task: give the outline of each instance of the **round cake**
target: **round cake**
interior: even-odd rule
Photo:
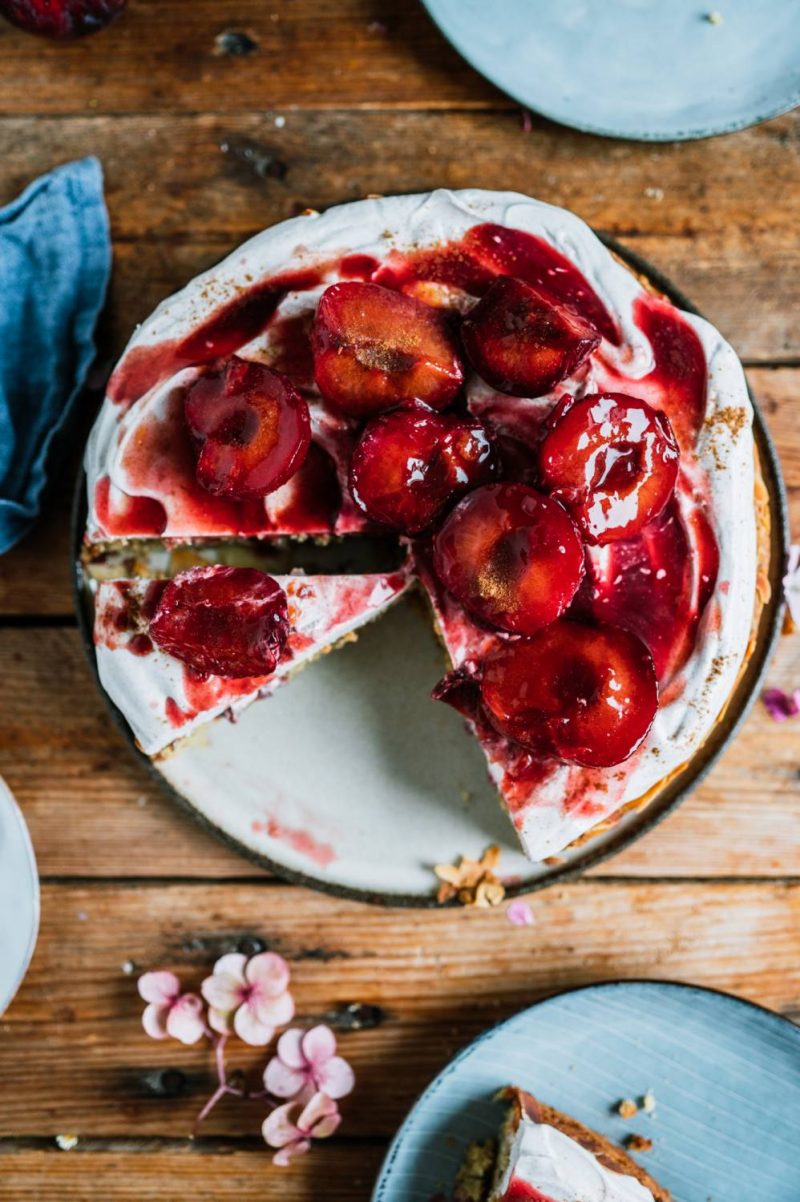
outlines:
[[[115,370],[87,448],[88,513],[85,556],[90,562],[121,549],[379,535],[404,548],[404,567],[354,584],[353,577],[280,578],[275,591],[228,573],[224,581],[190,576],[153,589],[131,577],[106,581],[98,591],[96,637],[100,678],[148,754],[161,754],[188,731],[291,680],[292,668],[350,636],[415,584],[426,594],[449,662],[434,697],[459,709],[485,752],[489,770],[529,858],[542,861],[656,792],[698,751],[721,715],[747,660],[759,605],[759,550],[768,532],[768,514],[755,503],[759,480],[747,386],[735,352],[706,320],[678,309],[618,259],[576,215],[517,194],[468,190],[365,200],[292,219],[263,232],[166,302],[138,329]]]

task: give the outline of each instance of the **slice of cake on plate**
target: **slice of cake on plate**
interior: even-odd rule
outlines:
[[[142,751],[155,756],[218,715],[235,716],[256,699],[271,694],[298,669],[354,636],[355,632],[394,604],[409,586],[408,572],[353,576],[270,576],[255,569],[212,566],[191,568],[170,580],[119,579],[101,582],[96,590],[94,637],[99,678],[108,695],[126,719]]]
[[[455,1199],[459,1202],[670,1202],[670,1195],[621,1148],[559,1111],[540,1102],[530,1094],[518,1088],[510,1088],[502,1094],[508,1103],[508,1113],[496,1146],[475,1144],[469,1151],[456,1186]]]

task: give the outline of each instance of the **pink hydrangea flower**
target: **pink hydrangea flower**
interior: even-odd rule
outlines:
[[[148,1003],[142,1015],[142,1024],[147,1034],[154,1039],[163,1039],[170,1036],[185,1044],[195,1044],[206,1032],[202,999],[194,993],[182,994],[179,979],[170,971],[155,971],[143,974],[138,980],[138,993]]]
[[[265,1143],[277,1149],[272,1162],[279,1166],[288,1166],[293,1156],[304,1154],[310,1149],[312,1139],[329,1138],[339,1126],[341,1119],[336,1102],[322,1092],[316,1092],[306,1104],[296,1101],[290,1102],[278,1107],[269,1114],[262,1125],[262,1132]]]
[[[270,1060],[264,1072],[264,1083],[267,1091],[277,1097],[306,1101],[319,1090],[332,1099],[340,1099],[352,1091],[355,1081],[354,1073],[349,1063],[336,1053],[336,1039],[329,1027],[319,1025],[305,1032],[298,1029],[290,1029],[281,1036],[277,1045],[277,1055]]]
[[[781,722],[800,714],[800,688],[789,694],[778,688],[769,688],[762,693],[762,700],[771,718],[777,722]]]
[[[213,974],[202,982],[201,991],[209,1006],[209,1024],[217,1032],[227,1034],[232,1030],[245,1042],[254,1046],[264,1046],[273,1038],[276,1028],[289,1022],[294,1014],[294,1001],[288,990],[290,974],[286,961],[276,953],[265,952],[248,959],[244,954],[232,953],[223,956],[214,964]]]

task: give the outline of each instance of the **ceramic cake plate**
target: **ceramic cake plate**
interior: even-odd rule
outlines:
[[[549,118],[584,131],[612,137],[659,141],[689,140],[745,128],[800,104],[800,24],[796,0],[710,0],[707,5],[690,0],[606,0],[601,5],[575,0],[501,0],[424,0],[426,7],[447,38],[472,66],[525,106]]]
[[[501,870],[509,895],[530,891],[579,873],[634,841],[666,814],[702,779],[735,731],[756,694],[779,629],[782,613],[781,586],[787,539],[785,502],[779,468],[763,420],[755,407],[754,432],[772,514],[771,599],[762,612],[755,649],[724,714],[704,746],[643,810],[624,813],[610,830],[562,854],[555,863],[531,864],[518,849],[515,833],[487,777],[484,756],[455,710],[428,699],[446,664],[421,597],[413,594],[360,634],[357,642],[319,659],[271,697],[255,702],[233,723],[221,719],[208,724],[163,759],[153,762],[136,752],[164,787],[207,827],[246,856],[281,875],[319,889],[367,901],[419,906],[436,904],[433,865],[478,856],[493,842],[502,849]],[[613,242],[608,244],[636,270],[644,273],[681,308],[692,308],[657,272]],[[78,566],[78,612],[93,670],[92,601]],[[74,535],[77,562],[85,519],[85,479],[82,472],[77,487]],[[108,701],[127,738],[133,743],[127,724]]]
[[[596,984],[550,997],[485,1033],[459,1054],[439,1075],[414,1106],[390,1148],[373,1195],[373,1202],[430,1202],[434,1198],[448,1198],[467,1145],[496,1136],[503,1111],[492,1099],[498,1089],[513,1082],[618,1144],[634,1132],[653,1140],[653,1149],[637,1159],[677,1202],[797,1202],[800,1135],[800,1029],[783,1017],[730,995],[687,985],[647,981]],[[625,1121],[616,1110],[621,1099],[640,1100],[647,1092],[653,1094],[656,1109]]]

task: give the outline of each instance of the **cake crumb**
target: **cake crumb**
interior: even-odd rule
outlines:
[[[724,19],[722,14],[716,9],[705,14],[705,20],[712,25],[719,25],[723,24]]]
[[[643,1096],[641,1102],[641,1109],[648,1114],[653,1114],[656,1107],[656,1099],[652,1090],[648,1090]]]
[[[56,1144],[62,1151],[69,1151],[73,1149],[78,1145],[79,1139],[76,1134],[56,1134],[55,1139]]]
[[[500,858],[500,849],[492,844],[478,861],[462,856],[457,864],[434,865],[434,872],[441,882],[437,894],[437,900],[441,905],[456,898],[462,905],[486,908],[499,905],[505,897],[505,888],[495,874]]]
[[[632,1099],[628,1098],[620,1101],[617,1107],[617,1111],[622,1118],[627,1120],[636,1115],[639,1109],[636,1102]]]
[[[625,1146],[628,1151],[637,1152],[647,1152],[651,1150],[653,1146],[653,1140],[637,1133],[633,1133],[625,1138]]]

